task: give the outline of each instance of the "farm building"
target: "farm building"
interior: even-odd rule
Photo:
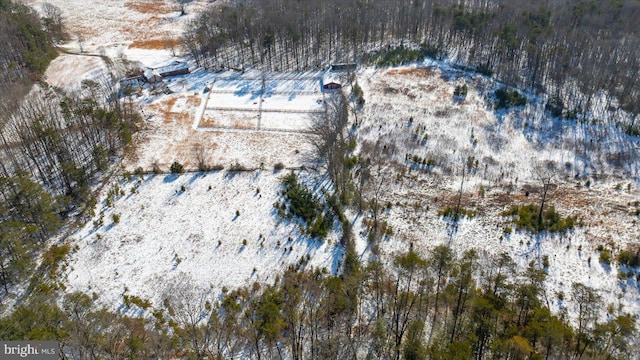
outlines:
[[[164,78],[172,76],[182,75],[189,74],[190,72],[187,62],[173,61],[173,62],[165,66],[159,67],[154,69],[160,76]]]
[[[334,91],[340,89],[341,89],[342,85],[333,81],[328,83],[323,84],[323,90],[326,91]]]
[[[356,70],[357,68],[357,64],[353,63],[334,63],[336,64],[331,64],[330,71],[334,71],[351,72]]]
[[[162,77],[157,71],[149,69],[148,68],[145,72],[144,70],[143,76],[144,80],[150,84],[154,84],[162,81]]]
[[[337,91],[342,88],[343,81],[341,80],[339,76],[333,75],[335,74],[326,73],[324,77],[322,77],[321,82],[321,91],[324,92],[333,92]]]

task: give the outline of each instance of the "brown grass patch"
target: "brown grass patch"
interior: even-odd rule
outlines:
[[[172,6],[164,2],[152,1],[132,1],[124,4],[125,8],[141,13],[146,14],[167,14],[172,12],[177,11],[177,6]]]
[[[205,118],[203,117],[200,122],[199,125],[199,127],[210,128],[219,127],[215,119],[209,118]]]
[[[163,117],[165,124],[169,124],[173,122],[173,116],[176,114],[171,113],[171,109],[175,104],[177,100],[177,97],[172,97],[168,99],[157,103],[150,104],[146,107],[150,110],[149,111],[153,112],[155,116]]]
[[[129,46],[129,48],[148,49],[152,50],[167,49],[178,46],[178,41],[173,39],[153,39],[149,40],[134,40]]]
[[[177,97],[172,97],[162,103],[166,103],[166,108],[169,109],[173,108],[173,107],[177,101]]]
[[[198,107],[201,103],[202,99],[200,97],[196,96],[190,96],[187,100],[187,105],[195,107]]]
[[[187,126],[191,124],[191,117],[189,113],[176,113],[178,114],[174,114],[174,119],[175,117],[176,122],[181,123],[185,123],[189,124]]]
[[[427,68],[416,68],[414,69],[392,69],[387,71],[386,74],[389,75],[408,75],[422,77],[427,77],[433,75],[433,71]]]

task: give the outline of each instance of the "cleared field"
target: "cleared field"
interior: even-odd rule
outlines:
[[[247,129],[256,129],[258,125],[258,112],[244,111],[233,111],[215,110],[207,109],[204,114],[199,126],[202,128],[224,128]]]
[[[260,80],[244,79],[217,79],[213,84],[211,88],[213,92],[220,91],[229,92],[233,92],[241,95],[249,93],[259,93],[262,88],[262,83]]]
[[[264,130],[275,130],[286,131],[301,132],[308,131],[313,123],[314,119],[314,114],[304,113],[286,113],[264,112],[260,121],[260,128]]]
[[[265,83],[265,92],[305,92],[312,93],[312,92],[320,94],[320,82],[319,78],[304,78],[300,79],[276,80],[267,80]]]
[[[292,93],[290,94],[266,94],[263,98],[262,109],[267,111],[272,110],[294,111],[307,112],[324,111],[324,101],[321,94],[315,95],[309,95]]]
[[[239,95],[231,93],[211,93],[208,101],[206,105],[207,109],[238,109],[258,111],[259,108],[260,96],[256,94],[246,93]]]

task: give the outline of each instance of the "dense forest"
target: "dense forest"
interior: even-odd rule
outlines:
[[[636,24],[640,11],[640,2],[631,0],[592,1],[568,0],[534,2],[526,1],[504,1],[398,0],[354,1],[263,0],[259,1],[239,1],[229,6],[217,6],[195,22],[185,36],[186,47],[200,65],[215,68],[222,66],[237,67],[247,64],[271,70],[298,70],[325,67],[334,62],[351,62],[387,65],[429,56],[439,59],[448,58],[459,66],[490,75],[512,86],[547,95],[549,109],[555,114],[574,118],[585,117],[594,112],[616,120],[628,133],[638,135],[640,131],[635,121],[640,110],[640,89],[636,81],[640,76],[640,38]],[[596,101],[597,96],[604,96],[604,106]],[[632,116],[619,115],[618,107],[624,110]]]
[[[53,38],[50,32],[44,30],[43,24],[37,14],[29,7],[17,4],[7,0],[0,0],[0,42],[1,46],[0,51],[0,103],[7,105],[19,100],[26,90],[31,87],[32,82],[38,80],[42,75],[50,62],[57,54],[53,42]]]
[[[2,0],[0,4],[0,35],[3,39],[0,62],[4,66],[0,80],[0,284],[4,296],[9,295],[11,287],[21,283],[31,272],[47,240],[56,233],[68,214],[95,202],[90,188],[96,175],[104,173],[123,148],[129,143],[139,117],[132,109],[131,99],[114,97],[113,79],[105,79],[101,82],[84,81],[81,91],[72,94],[37,82],[56,53],[54,41],[63,38],[59,9],[49,5],[44,7],[49,17],[41,18],[30,8]],[[27,90],[35,89],[27,95]]]

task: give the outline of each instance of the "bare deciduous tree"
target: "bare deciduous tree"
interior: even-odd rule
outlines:
[[[349,176],[347,167],[345,161],[345,156],[347,149],[347,141],[346,130],[348,119],[348,111],[347,102],[344,94],[340,93],[329,98],[326,105],[327,109],[326,113],[317,117],[311,127],[311,135],[309,139],[314,147],[317,158],[321,164],[327,166],[327,170],[334,184],[337,194],[340,195],[344,193]]]
[[[182,16],[186,15],[186,7],[187,3],[191,2],[191,0],[175,0],[179,6],[180,16]]]
[[[551,191],[557,188],[557,185],[552,183],[556,176],[557,170],[556,163],[550,160],[538,162],[533,166],[533,170],[537,179],[541,182],[542,186],[541,191],[540,207],[538,217],[538,224],[539,228],[542,228],[543,213],[545,204],[550,191]]]
[[[46,29],[51,35],[55,41],[59,41],[64,39],[63,28],[63,23],[62,10],[58,7],[52,4],[45,2],[42,6],[43,19],[43,23]]]
[[[193,152],[197,162],[198,166],[198,170],[201,171],[205,172],[210,170],[210,167],[207,162],[207,157],[206,150],[203,144],[199,143],[193,145]]]

